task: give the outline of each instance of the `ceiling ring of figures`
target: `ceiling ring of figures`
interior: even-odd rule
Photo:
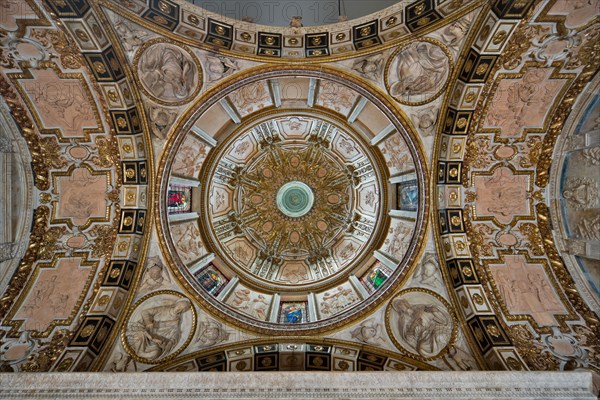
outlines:
[[[223,85],[197,100],[183,126],[174,128],[168,152],[161,160],[159,211],[164,236],[161,240],[188,289],[221,317],[243,323],[247,329],[295,334],[337,325],[377,307],[405,277],[421,250],[422,238],[426,229],[426,174],[419,142],[403,114],[363,81],[345,79],[335,71],[272,69],[263,73],[252,71],[236,79],[233,86]],[[355,107],[374,107],[381,118],[379,129],[343,118],[334,107],[349,95]],[[329,96],[330,104],[315,104],[312,108],[288,98],[287,77],[295,77],[293,85],[306,84],[299,91]],[[301,215],[290,216],[276,198],[291,186],[299,197],[291,200],[305,202]],[[278,105],[261,104],[260,95],[274,91],[282,94]],[[216,107],[227,110],[231,119],[217,123],[210,112]],[[249,95],[254,105],[247,109],[242,99]]]

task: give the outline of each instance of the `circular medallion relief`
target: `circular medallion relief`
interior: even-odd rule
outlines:
[[[202,80],[202,73],[200,63],[188,48],[178,46],[173,43],[160,40],[151,40],[143,45],[138,51],[134,59],[134,64],[137,68],[136,77],[140,83],[141,90],[151,98],[161,104],[170,105],[178,105],[188,103],[199,92]]]
[[[190,342],[194,333],[196,324],[196,312],[189,299],[177,292],[165,290],[151,293],[141,298],[133,307],[128,317],[128,322],[122,333],[122,341],[126,350],[135,360],[149,364],[156,364],[172,358],[181,353]]]
[[[414,262],[424,234],[425,189],[423,165],[416,161],[421,155],[404,127],[396,120],[396,128],[378,136],[374,134],[394,120],[394,114],[383,108],[373,108],[372,115],[363,115],[361,124],[349,125],[347,118],[355,101],[371,92],[329,80],[321,70],[317,78],[282,72],[268,81],[251,74],[236,80],[236,85],[199,102],[202,110],[195,115],[190,129],[172,137],[173,144],[165,158],[161,191],[161,228],[166,236],[167,256],[201,302],[224,318],[262,332],[296,333],[342,324],[381,298],[403,279]],[[297,99],[297,90],[285,90],[284,84],[308,88],[311,78],[320,86],[334,91],[350,105],[342,109],[328,96],[317,96],[315,109]],[[266,85],[275,85],[276,81],[281,88],[281,107],[269,107],[270,97],[247,95]],[[219,103],[226,96],[242,118],[241,124],[233,124]],[[225,121],[222,126],[204,125],[204,121]],[[295,98],[287,100],[286,95],[293,92]]]
[[[450,305],[440,296],[436,293],[426,289],[417,288],[402,291],[387,305],[386,320],[387,329],[391,339],[397,347],[409,353],[412,357],[420,359],[432,359],[442,356],[447,351],[448,345],[455,341],[457,333],[457,323],[451,311]]]
[[[398,49],[390,58],[386,67],[385,80],[386,87],[391,96],[399,102],[408,105],[419,105],[427,103],[435,99],[443,92],[450,74],[451,64],[451,57],[449,52],[440,42],[430,39],[410,43]]]

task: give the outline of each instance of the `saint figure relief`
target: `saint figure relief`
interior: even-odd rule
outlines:
[[[407,296],[402,296],[405,298],[398,298],[392,301],[392,309],[395,311],[397,324],[393,329],[397,338],[408,350],[417,354],[423,357],[433,357],[440,353],[451,340],[453,326],[453,322],[447,311],[440,305],[436,304],[437,302],[428,303],[420,299],[411,298]]]
[[[182,50],[173,46],[162,44],[158,44],[150,47],[142,54],[139,64],[139,73],[140,79],[148,91],[153,95],[161,100],[170,102],[183,100],[190,96],[196,86],[197,74],[196,67],[189,55],[185,54]]]
[[[191,302],[187,299],[178,299],[176,300],[166,300],[162,301],[156,306],[145,308],[136,316],[137,318],[129,325],[127,333],[128,341],[132,349],[139,357],[151,360],[156,360],[167,356],[175,350],[182,337],[182,320],[185,313],[190,312],[191,308]]]
[[[439,46],[426,42],[417,42],[409,45],[398,54],[398,60],[396,70],[398,80],[390,85],[390,94],[393,96],[405,101],[420,101],[435,95],[443,86],[449,70],[449,60],[447,56]],[[414,99],[415,95],[422,98]]]

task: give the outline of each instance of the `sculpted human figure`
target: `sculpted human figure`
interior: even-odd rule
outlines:
[[[196,71],[195,66],[192,61],[187,58],[181,50],[165,46],[158,45],[149,48],[142,56],[140,60],[139,69],[140,79],[151,93],[156,97],[162,100],[169,101],[175,101],[187,98],[194,87],[194,83]]]
[[[171,281],[165,267],[157,256],[149,258],[147,263],[143,281],[139,291],[144,292],[149,292],[156,289],[160,288],[164,284]]]
[[[452,329],[452,322],[449,314],[434,304],[411,304],[407,299],[395,299],[392,304],[392,309],[398,313],[398,333],[403,340],[418,354],[424,357],[427,357],[438,354],[447,343],[450,336],[448,331]]]
[[[181,326],[183,314],[191,309],[191,302],[187,299],[181,299],[172,301],[164,301],[160,305],[148,308],[141,311],[139,319],[130,324],[128,335],[131,346],[135,352],[140,357],[155,360],[165,356],[172,352],[178,344],[182,334],[182,328]]]
[[[408,45],[399,55],[399,59],[397,67],[397,72],[399,80],[391,85],[390,90],[390,95],[404,98],[419,95],[434,94],[442,85],[448,71],[448,58],[441,48],[426,42],[421,42]]]

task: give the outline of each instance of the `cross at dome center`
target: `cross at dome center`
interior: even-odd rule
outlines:
[[[296,218],[306,215],[312,208],[314,201],[314,195],[310,187],[304,183],[299,181],[291,181],[282,186],[277,193],[276,202],[278,209],[285,215],[289,217]]]

